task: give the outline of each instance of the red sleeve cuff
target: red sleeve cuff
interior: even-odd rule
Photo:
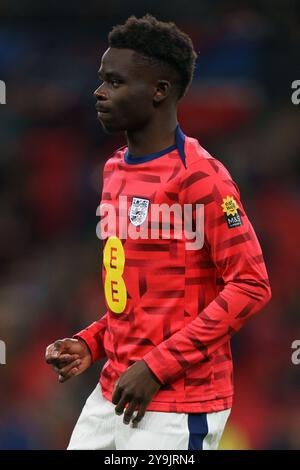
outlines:
[[[92,359],[92,363],[96,362],[97,360],[101,358],[101,355],[99,350],[99,346],[96,340],[93,335],[90,334],[88,330],[83,330],[73,336],[74,339],[80,339],[84,341],[87,345],[91,353]]]
[[[179,371],[178,365],[175,360],[173,364],[168,363],[165,359],[163,355],[157,347],[147,354],[143,358],[149,368],[161,383],[165,384],[177,378]],[[165,364],[167,363],[167,367]]]

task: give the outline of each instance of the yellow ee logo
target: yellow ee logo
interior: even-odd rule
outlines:
[[[103,260],[106,272],[106,276],[104,288],[106,301],[111,311],[117,314],[121,314],[125,309],[127,301],[127,292],[124,280],[122,276],[124,271],[125,259],[125,254],[123,246],[119,238],[115,236],[111,236],[107,241],[104,249]]]

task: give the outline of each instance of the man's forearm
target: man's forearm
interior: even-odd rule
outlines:
[[[83,330],[77,333],[72,337],[84,340],[88,347],[91,353],[93,362],[102,358],[106,356],[104,348],[104,336],[107,326],[107,313],[97,321],[93,323],[89,326]]]
[[[261,280],[255,283],[244,281],[228,283],[218,297],[213,301],[187,326],[173,335],[155,348],[143,358],[148,366],[162,383],[169,383],[179,378],[190,367],[202,361],[230,339],[234,333],[239,330],[248,318],[260,310],[270,299],[270,289],[268,280]]]

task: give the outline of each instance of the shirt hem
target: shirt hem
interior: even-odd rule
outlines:
[[[147,411],[169,412],[184,413],[206,413],[222,411],[226,409],[232,408],[233,402],[233,395],[227,396],[225,395],[213,400],[194,402],[158,402],[152,401],[148,407],[147,406]],[[112,402],[112,394],[102,388],[100,382],[100,386],[102,390],[102,394],[108,401]]]

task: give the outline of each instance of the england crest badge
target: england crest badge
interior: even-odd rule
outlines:
[[[150,201],[148,199],[144,199],[137,197],[133,197],[132,202],[129,213],[129,218],[131,223],[135,226],[140,226],[146,219],[147,218]]]

